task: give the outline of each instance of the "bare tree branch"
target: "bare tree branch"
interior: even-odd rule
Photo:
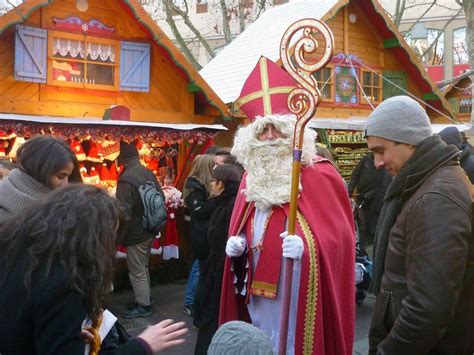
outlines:
[[[172,10],[182,17],[185,24],[192,32],[203,46],[208,54],[213,58],[215,54],[213,50],[197,28],[194,25],[191,21],[188,14],[188,8],[187,1],[184,1],[185,5],[185,11],[182,10],[171,1],[167,0],[162,0],[170,4]]]
[[[232,41],[231,33],[230,29],[229,20],[230,17],[228,12],[227,5],[225,0],[219,0],[220,7],[221,9],[223,30],[225,43],[228,44]]]
[[[427,49],[421,55],[421,57],[423,57],[432,50],[434,46],[436,46],[439,39],[444,33],[445,30],[448,26],[463,10],[463,8],[460,8],[458,12],[447,21],[441,30],[439,30],[437,35],[433,42],[429,45]]]
[[[186,57],[192,64],[198,70],[202,68],[191,52],[182,36],[177,28],[176,23],[174,22],[172,10],[173,10],[172,4],[173,6],[172,0],[163,0],[163,3],[166,17],[166,21],[170,27],[171,30],[183,53]]]

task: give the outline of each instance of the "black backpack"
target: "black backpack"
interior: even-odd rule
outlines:
[[[126,182],[137,188],[143,204],[144,212],[142,219],[142,225],[145,230],[146,231],[152,234],[158,234],[165,225],[167,216],[165,204],[165,198],[163,193],[159,187],[158,189],[154,182],[148,181],[142,184],[126,179],[121,179],[120,182]]]

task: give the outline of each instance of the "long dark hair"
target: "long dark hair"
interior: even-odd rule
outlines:
[[[124,224],[126,217],[118,200],[111,197],[102,189],[82,184],[71,184],[54,190],[46,199],[34,202],[20,213],[0,222],[0,260],[4,261],[0,274],[0,286],[4,283],[17,258],[21,253],[27,253],[28,266],[24,278],[25,285],[30,291],[33,272],[41,266],[45,266],[45,277],[49,275],[52,265],[58,262],[68,275],[71,288],[83,295],[85,307],[90,318],[96,320],[104,303],[105,296],[111,290],[115,249],[115,240],[118,229]]]
[[[78,162],[75,155],[66,142],[52,136],[36,136],[27,141],[20,146],[17,153],[17,164],[20,169],[47,187],[51,187],[49,181],[51,176],[63,169],[72,161],[74,167],[73,171],[69,179],[72,183],[81,181]]]
[[[232,164],[223,164],[215,167],[212,172],[212,178],[218,180],[222,181],[225,188],[232,184],[239,184],[241,180],[241,173],[240,168]]]

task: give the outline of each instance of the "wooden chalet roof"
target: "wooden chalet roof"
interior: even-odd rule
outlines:
[[[150,39],[169,56],[171,60],[180,70],[182,74],[188,81],[188,90],[195,93],[197,98],[200,102],[209,104],[217,110],[223,119],[229,119],[229,112],[228,108],[197,71],[188,61],[140,4],[138,0],[107,0],[110,1],[117,1],[131,16],[149,36]],[[49,6],[53,2],[62,0],[24,0],[26,1],[4,15],[0,17],[0,34],[4,33],[10,27],[24,22],[37,10],[43,7]]]
[[[474,81],[474,70],[469,70],[464,73],[460,75],[449,80],[444,81],[438,83],[438,86],[445,96],[457,85],[463,80],[467,78],[472,81]]]
[[[376,0],[296,0],[270,9],[265,12],[241,34],[205,66],[200,72],[203,77],[213,88],[222,101],[228,104],[234,102],[238,97],[247,77],[262,55],[276,62],[279,62],[279,46],[282,35],[293,22],[305,18],[314,18],[326,21],[332,18],[341,9],[354,1],[362,8],[372,22],[384,42],[384,46],[392,50],[406,70],[423,92],[423,100],[441,111],[447,112],[453,117],[449,104],[404,39],[381,5]]]

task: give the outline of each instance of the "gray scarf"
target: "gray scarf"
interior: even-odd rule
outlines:
[[[33,202],[47,195],[52,190],[36,180],[26,173],[18,169],[13,169],[7,177],[0,182],[0,220],[12,214],[17,213]]]
[[[412,156],[405,164],[389,186],[387,190],[377,226],[374,248],[373,276],[368,291],[374,294],[378,294],[382,277],[384,271],[386,254],[390,232],[400,212],[403,205],[416,191],[427,177],[440,167],[447,164],[459,156],[459,151],[453,146],[448,146],[441,140],[439,136],[431,136],[420,143]]]

